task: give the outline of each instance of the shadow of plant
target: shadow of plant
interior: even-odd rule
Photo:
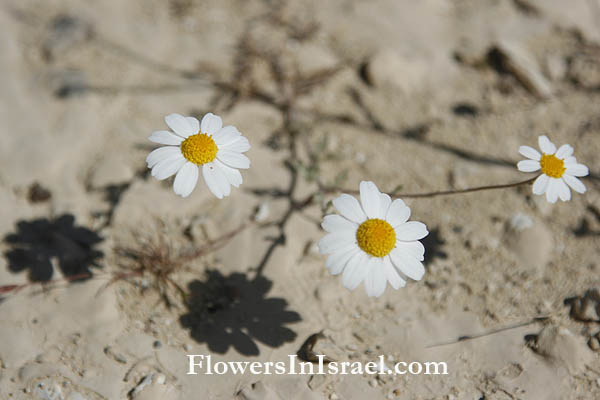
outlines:
[[[586,209],[591,218],[589,218],[586,216],[582,217],[580,221],[578,226],[572,229],[572,231],[575,235],[577,237],[596,236],[600,236],[600,229],[595,229],[591,226],[594,224],[594,221],[600,225],[600,210],[592,205],[589,205]],[[590,220],[592,221],[590,224]]]
[[[208,278],[204,281],[194,280],[188,284],[188,313],[181,316],[180,321],[184,328],[188,328],[193,339],[201,343],[206,343],[211,351],[221,354],[227,352],[231,346],[242,355],[256,355],[260,353],[256,341],[271,347],[278,347],[295,339],[296,333],[284,325],[300,321],[301,317],[297,312],[286,310],[288,303],[284,298],[268,298],[267,294],[272,286],[272,282],[262,276],[250,281],[246,275],[239,273],[223,276],[220,272],[212,270],[207,272]]]
[[[440,235],[440,229],[436,227],[430,230],[428,235],[424,239],[420,240],[425,248],[425,266],[430,265],[434,260],[438,258],[443,259],[447,259],[448,257],[447,253],[443,249],[446,242]]]
[[[83,280],[91,277],[90,266],[98,267],[97,260],[103,256],[102,252],[93,247],[103,240],[97,233],[84,227],[76,226],[74,217],[70,214],[65,214],[55,219],[42,218],[29,221],[19,221],[16,226],[18,232],[7,235],[3,241],[13,248],[5,253],[10,271],[16,273],[28,270],[30,280],[36,282],[46,282],[51,280],[54,272],[53,263],[58,266],[65,277],[77,277],[81,275]]]

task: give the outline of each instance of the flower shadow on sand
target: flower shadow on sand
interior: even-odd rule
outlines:
[[[3,240],[12,248],[5,253],[10,271],[18,273],[28,269],[30,280],[34,282],[47,282],[52,279],[54,272],[54,265],[58,266],[65,277],[80,280],[93,276],[89,268],[97,266],[96,261],[103,256],[102,252],[93,248],[103,240],[97,233],[84,227],[75,225],[75,218],[70,214],[65,214],[55,219],[42,218],[29,221],[20,221],[16,224],[17,229],[16,233],[8,234]]]
[[[188,284],[189,296],[187,303],[188,313],[181,316],[180,321],[183,326],[189,329],[193,339],[200,343],[207,343],[210,350],[223,355],[231,346],[241,354],[248,356],[260,354],[256,341],[271,347],[278,347],[295,339],[296,333],[284,325],[300,321],[301,317],[297,312],[286,310],[288,303],[284,298],[268,298],[267,294],[272,286],[272,281],[260,276],[250,281],[246,275],[239,273],[223,276],[219,271],[209,270],[206,281],[194,280]]]
[[[422,238],[422,243],[425,248],[425,267],[429,266],[434,260],[438,259],[447,259],[448,255],[444,249],[443,249],[446,243],[446,241],[441,235],[439,227],[435,227],[437,228],[430,229],[429,233],[423,240]]]

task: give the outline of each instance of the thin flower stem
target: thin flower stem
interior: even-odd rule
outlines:
[[[83,273],[79,274],[73,275],[57,279],[46,281],[37,281],[29,282],[22,284],[18,284],[6,285],[0,286],[0,294],[3,294],[11,292],[16,292],[22,289],[36,284],[43,285],[52,283],[71,282],[77,280],[83,279],[87,279],[92,277],[92,273]]]
[[[47,282],[29,282],[22,284],[0,285],[0,295],[4,294],[15,293],[27,287],[38,284],[43,285],[50,284],[54,284],[62,282],[70,282],[81,279],[104,279],[109,278],[107,283],[100,288],[96,295],[117,281],[131,277],[144,275],[144,270],[134,270],[136,271],[122,273],[99,275],[93,275],[89,273],[78,274],[58,279],[54,279]],[[185,262],[217,250],[224,246],[238,234],[250,226],[256,223],[256,220],[252,217],[241,224],[236,228],[221,236],[196,249],[191,253],[181,257],[180,260]],[[174,286],[180,293],[184,293],[183,289],[167,276],[166,280]]]
[[[428,198],[440,196],[459,194],[474,192],[479,191],[501,189],[515,187],[531,183],[540,175],[534,177],[523,181],[505,184],[481,186],[463,189],[439,191],[420,193],[390,193],[391,197],[402,198]],[[323,188],[327,192],[331,192],[342,191],[346,193],[358,194],[359,190],[344,190],[337,188]]]
[[[535,317],[527,321],[498,328],[486,332],[475,334],[467,335],[463,335],[453,340],[432,344],[425,347],[427,348],[432,348],[455,344],[464,341],[476,339],[496,334],[502,332],[522,327],[541,322],[542,323],[547,321],[551,317],[547,316],[538,316],[540,317]]]

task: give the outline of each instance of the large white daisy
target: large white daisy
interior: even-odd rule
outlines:
[[[326,215],[322,223],[322,228],[329,233],[321,239],[318,246],[321,253],[329,255],[325,265],[333,275],[342,274],[342,285],[353,291],[363,280],[368,296],[379,297],[384,291],[388,281],[395,290],[406,285],[406,277],[420,281],[425,271],[423,264],[425,250],[419,240],[427,236],[428,232],[425,224],[414,221],[407,222],[410,216],[410,209],[401,199],[391,200],[389,195],[380,192],[373,182],[362,181],[360,185],[360,203],[356,198],[344,193],[332,202],[341,215]]]
[[[155,131],[148,139],[154,142],[165,145],[152,151],[146,158],[147,166],[152,169],[151,175],[160,180],[165,180],[176,173],[173,185],[174,192],[183,197],[189,196],[195,187],[198,179],[200,167],[205,181],[212,193],[220,199],[230,194],[231,186],[239,187],[242,182],[242,177],[238,169],[248,169],[251,161],[243,154],[251,148],[247,139],[233,126],[223,126],[221,117],[208,112],[202,119],[201,124],[195,117],[187,117],[177,114],[171,114],[165,117],[165,122],[172,131]]]
[[[567,201],[571,199],[571,194],[569,186],[578,193],[585,193],[587,187],[576,177],[582,177],[590,174],[588,169],[584,164],[579,164],[573,155],[573,147],[567,144],[562,145],[558,150],[554,144],[545,136],[539,136],[538,141],[542,154],[530,146],[521,146],[518,152],[529,160],[523,160],[517,163],[518,169],[523,172],[532,172],[542,170],[540,176],[534,181],[533,188],[533,193],[537,195],[541,195],[545,193],[547,201],[551,203],[555,203],[559,197],[563,201]]]

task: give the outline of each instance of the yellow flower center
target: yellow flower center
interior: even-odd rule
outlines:
[[[207,134],[198,133],[194,135],[190,136],[181,143],[181,151],[184,157],[189,161],[198,165],[206,164],[213,161],[216,157],[218,150],[218,148],[213,139]]]
[[[393,227],[386,221],[379,219],[368,219],[359,226],[356,233],[356,237],[359,247],[365,252],[375,257],[384,257],[392,251],[396,243],[396,233]]]
[[[553,155],[543,154],[540,161],[541,169],[544,174],[551,177],[556,178],[560,178],[564,173],[566,169],[564,165],[564,161],[560,159]]]

